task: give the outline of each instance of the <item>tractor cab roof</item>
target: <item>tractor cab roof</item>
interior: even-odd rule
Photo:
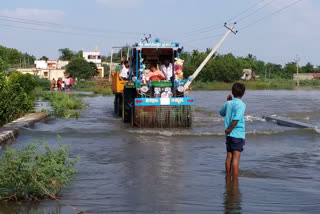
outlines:
[[[147,42],[143,42],[135,43],[133,46],[134,49],[162,49],[177,50],[181,50],[180,45],[179,43],[171,42],[162,42],[158,39],[155,39],[154,42],[151,43]]]

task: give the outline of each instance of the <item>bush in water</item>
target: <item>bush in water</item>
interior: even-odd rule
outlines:
[[[44,93],[43,96],[44,100],[50,102],[53,109],[53,111],[54,115],[60,118],[68,118],[73,117],[78,118],[80,114],[78,110],[84,109],[83,108],[83,102],[81,99],[77,98],[74,96],[63,93],[58,93],[53,92],[49,93]]]
[[[77,171],[73,168],[77,161],[77,159],[68,159],[68,152],[69,146],[59,145],[58,149],[54,150],[45,142],[36,142],[34,143],[29,145],[20,151],[8,147],[0,158],[0,201],[13,201],[29,199],[53,198],[57,196],[61,190],[61,188],[70,182],[72,176]]]

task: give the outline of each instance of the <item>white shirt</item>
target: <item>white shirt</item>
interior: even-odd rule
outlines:
[[[171,62],[167,68],[165,65],[161,65],[161,68],[160,69],[164,74],[167,80],[170,80],[171,79],[173,70],[172,64]]]
[[[122,65],[121,71],[120,72],[120,76],[123,78],[128,79],[129,68],[126,68],[125,65]]]
[[[67,84],[67,86],[70,85],[70,79],[68,78],[64,80],[66,86]]]

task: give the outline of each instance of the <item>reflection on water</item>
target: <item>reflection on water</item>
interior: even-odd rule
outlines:
[[[239,183],[238,176],[236,176],[226,175],[225,180],[225,186],[224,201],[225,213],[228,214],[232,213],[233,214],[237,214],[242,212],[241,209],[241,194],[239,188]]]

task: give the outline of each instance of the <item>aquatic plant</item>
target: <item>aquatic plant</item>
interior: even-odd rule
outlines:
[[[84,107],[82,99],[73,95],[57,92],[51,92],[49,93],[43,93],[42,96],[45,101],[49,101],[51,105],[53,110],[53,114],[57,117],[62,118],[70,118],[72,117],[77,118],[80,116],[80,112]]]
[[[57,149],[53,149],[45,142],[38,141],[40,142],[35,142],[27,146],[21,150],[17,150],[12,148],[6,148],[0,159],[0,201],[36,200],[47,198],[56,199],[56,198],[63,187],[71,181],[71,178],[77,171],[73,168],[77,161],[77,159],[70,159],[68,156],[68,151],[70,147],[60,144]]]

